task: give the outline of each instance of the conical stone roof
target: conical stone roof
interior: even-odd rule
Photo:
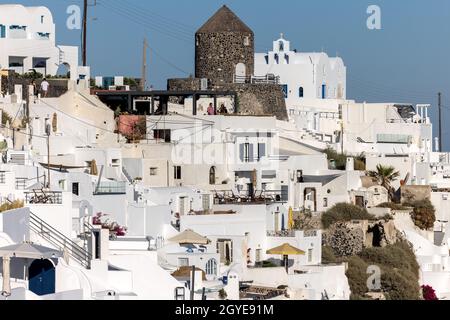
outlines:
[[[248,34],[249,33],[253,34],[253,31],[232,11],[224,4],[196,33],[216,33],[227,32],[244,33]]]

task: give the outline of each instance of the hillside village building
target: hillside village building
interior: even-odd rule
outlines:
[[[89,78],[89,68],[79,66],[78,59],[79,61],[78,47],[56,45],[56,32],[52,14],[46,7],[27,7],[20,5],[8,5],[2,4],[0,8],[0,69],[9,69],[14,71],[19,74],[27,73],[33,70],[44,75],[49,75],[53,76],[57,75],[59,68],[66,69],[70,74],[70,78],[73,80]]]
[[[222,7],[196,34],[196,79],[170,79],[168,92],[90,92],[86,82],[70,76],[65,93],[45,98],[35,97],[30,90],[29,121],[22,125],[26,102],[23,85],[14,85],[14,91],[0,97],[0,112],[20,117],[2,122],[0,140],[3,155],[0,170],[0,204],[23,203],[0,214],[1,275],[5,298],[22,300],[105,299],[189,299],[192,291],[195,299],[217,300],[223,289],[231,300],[259,298],[300,300],[349,299],[351,294],[344,264],[322,264],[323,229],[316,225],[304,229],[297,225],[299,217],[309,216],[319,222],[322,213],[338,203],[351,203],[367,209],[380,217],[392,212],[395,225],[414,246],[423,272],[421,283],[432,283],[440,297],[448,297],[448,252],[450,237],[448,186],[449,154],[433,151],[431,122],[425,106],[357,103],[346,99],[346,67],[340,58],[296,52],[284,38],[275,41],[273,50],[267,54],[254,54],[254,34],[228,7]],[[377,164],[392,164],[400,171],[404,187],[430,186],[428,194],[437,208],[439,239],[430,231],[423,232],[414,227],[408,213],[396,213],[377,206],[388,201],[388,191],[355,167],[354,158],[348,157],[345,170],[337,170],[323,152],[328,147],[353,154],[365,153],[367,170],[375,169]],[[5,10],[22,10],[23,14],[42,13],[51,40],[55,33],[49,10],[7,6]],[[10,252],[31,247],[39,251],[44,259],[31,256],[15,257]],[[271,250],[285,246],[294,247],[296,255],[273,254]],[[131,114],[116,115],[117,100],[122,99]],[[210,105],[225,107],[228,112],[208,113]]]

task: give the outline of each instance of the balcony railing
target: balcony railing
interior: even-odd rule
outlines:
[[[284,230],[280,231],[267,231],[267,236],[270,237],[288,237],[290,238],[295,237],[295,230]]]
[[[4,171],[0,172],[0,184],[5,184],[6,182],[6,172],[2,172]]]
[[[224,190],[220,191],[215,191],[214,200],[215,204],[227,204],[250,203],[266,203],[287,202],[287,196],[288,196],[284,190],[256,190],[253,194],[243,191]]]
[[[26,192],[25,195],[25,203],[28,204],[58,204],[58,205],[62,204],[63,200],[62,196],[62,192],[55,192],[40,190],[35,190],[32,192]]]
[[[280,82],[280,77],[272,75],[258,76],[244,76],[234,75],[234,83],[238,83],[245,84],[243,83],[252,84],[279,84]]]
[[[94,195],[111,195],[126,194],[126,182],[119,182],[113,181],[115,182],[101,182],[97,185],[95,186]]]

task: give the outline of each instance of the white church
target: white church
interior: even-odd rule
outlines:
[[[46,76],[47,75],[55,76],[58,72],[58,68],[69,71],[71,80],[75,80],[89,78],[89,67],[80,67],[78,62],[79,58],[78,47],[74,46],[62,46],[56,45],[56,37],[55,26],[52,14],[46,7],[26,7],[18,4],[10,5],[0,5],[0,69],[6,69],[13,70],[19,74],[27,73],[33,70]]]
[[[305,99],[346,99],[346,68],[343,61],[340,57],[329,57],[325,52],[313,53],[299,52],[291,47],[290,41],[286,40],[282,34],[279,40],[273,41],[273,50],[266,53],[255,53],[255,75],[259,76],[271,74],[279,77],[281,83],[284,87],[287,105],[290,105],[298,103]]]

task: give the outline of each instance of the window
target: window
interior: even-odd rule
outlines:
[[[248,36],[247,35],[244,39],[244,46],[250,46],[250,40]]]
[[[299,89],[299,97],[302,98],[304,97],[304,89],[305,88],[301,87]]]
[[[6,182],[6,172],[0,172],[0,184],[5,184]]]
[[[206,211],[211,209],[210,206],[210,196],[209,194],[206,194],[202,195],[202,204],[203,210],[205,210]]]
[[[209,275],[216,275],[217,273],[217,261],[213,258],[209,260],[206,265],[206,274]]]
[[[153,130],[154,134],[154,139],[157,140],[164,140],[164,142],[169,143],[171,142],[171,130],[167,129],[156,129],[158,130]]]
[[[5,25],[1,25],[0,23],[0,38],[5,38],[6,36],[6,29]]]
[[[43,14],[40,18],[41,24],[45,23],[44,22],[44,18]]]
[[[313,249],[308,249],[308,261],[310,264],[313,260]]]
[[[328,207],[328,198],[323,198],[323,207],[326,208]]]
[[[279,41],[279,51],[282,52],[284,51],[284,41]]]
[[[78,197],[79,193],[79,184],[77,181],[76,183],[72,183],[72,194],[77,195]]]
[[[288,85],[282,85],[282,88],[284,95],[285,98],[288,98]]]
[[[233,262],[233,245],[232,240],[219,239],[218,241],[217,239],[217,251],[220,255],[220,262],[223,263],[229,263]]]
[[[185,267],[189,266],[189,259],[187,258],[178,258],[178,267]]]
[[[240,144],[240,148],[239,152],[240,154],[240,158],[241,162],[248,163],[250,163],[254,161],[253,148],[254,147],[253,144],[247,143],[243,143],[245,144]]]
[[[181,180],[181,166],[174,166],[174,179],[177,180]]]
[[[150,170],[150,176],[157,176],[158,174],[158,168],[156,167],[151,167]]]
[[[215,185],[216,183],[216,169],[214,166],[210,168],[209,177],[209,184],[211,185]]]
[[[258,143],[258,161],[259,161],[264,157],[266,156],[266,144],[264,143]]]
[[[112,167],[120,167],[120,159],[112,159],[111,162]]]

